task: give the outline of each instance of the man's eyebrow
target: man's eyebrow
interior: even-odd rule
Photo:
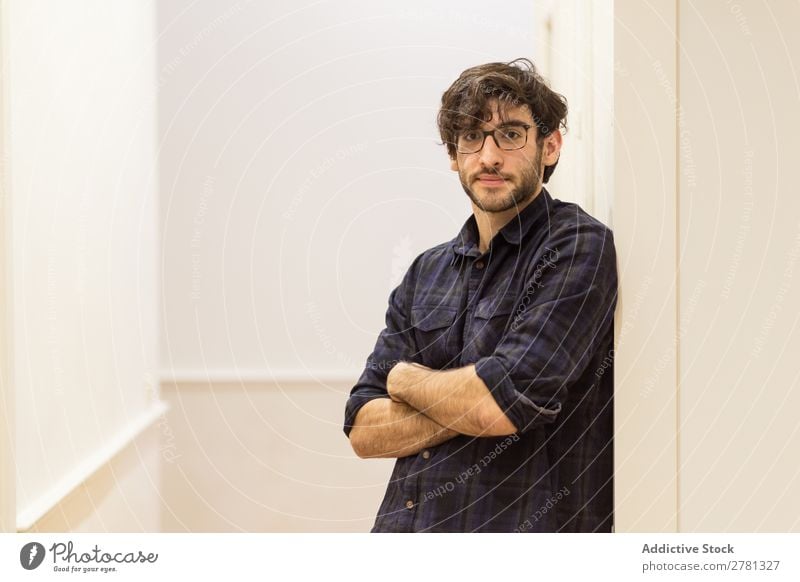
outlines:
[[[526,121],[515,119],[509,119],[507,120],[503,120],[492,127],[499,128],[504,128],[510,126],[526,126],[533,127],[533,125]],[[462,131],[465,131],[481,129],[484,125],[489,126],[492,124],[489,122],[482,122],[463,128]]]
[[[506,119],[508,120],[503,120],[499,123],[493,126],[497,128],[502,128],[510,126],[531,126],[531,124],[525,121],[516,119]],[[481,125],[491,125],[490,123],[486,122]]]
[[[512,119],[508,120],[505,120],[496,127],[503,127],[513,125],[529,125],[531,124],[521,120]]]

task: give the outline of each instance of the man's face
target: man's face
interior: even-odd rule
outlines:
[[[490,213],[499,213],[524,206],[540,192],[543,169],[545,165],[552,165],[557,159],[560,148],[560,133],[554,130],[541,145],[537,144],[538,129],[527,106],[506,106],[499,109],[497,100],[490,102],[492,117],[478,128],[489,131],[514,125],[529,125],[527,143],[523,148],[509,151],[499,148],[495,140],[487,136],[480,151],[470,154],[457,153],[456,158],[451,161],[451,168],[458,172],[462,186],[476,207]]]

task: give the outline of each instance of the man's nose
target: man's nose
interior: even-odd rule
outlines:
[[[480,162],[484,167],[491,168],[502,166],[503,156],[503,150],[500,149],[495,141],[494,136],[490,135],[485,136],[483,147],[480,152]]]

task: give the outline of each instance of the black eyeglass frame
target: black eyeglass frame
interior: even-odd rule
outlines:
[[[498,148],[504,151],[513,151],[524,148],[527,144],[528,132],[533,126],[528,124],[511,124],[507,126],[488,131],[477,129],[463,130],[466,132],[479,132],[483,134],[480,147],[473,151],[461,151],[459,148],[459,139],[462,132],[461,132],[456,136],[455,145],[457,153],[466,154],[471,154],[480,152],[483,148],[487,137],[491,136]],[[499,143],[495,135],[495,132],[518,127],[525,128],[525,142],[521,145],[517,147],[509,148],[502,147]]]

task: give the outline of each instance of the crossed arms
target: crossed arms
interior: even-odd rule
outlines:
[[[403,457],[440,444],[459,435],[490,437],[526,432],[535,426],[555,422],[572,386],[586,369],[603,335],[612,332],[617,290],[616,260],[611,231],[594,222],[554,229],[548,242],[549,248],[558,249],[561,259],[558,268],[548,269],[544,277],[536,268],[526,276],[524,300],[532,289],[523,314],[500,339],[493,352],[471,364],[457,369],[436,370],[408,361],[419,356],[407,317],[410,300],[403,301],[405,286],[414,284],[412,267],[401,285],[390,296],[386,328],[382,331],[364,374],[352,392],[346,408],[345,430],[357,455],[361,457]]]
[[[486,437],[513,434],[518,430],[502,411],[485,384],[477,374],[473,365],[451,370],[437,371],[418,364],[400,362],[391,369],[386,382],[389,398],[376,398],[366,403],[358,412],[350,437],[351,446],[359,457],[402,457],[412,455],[424,449],[438,445],[461,434]]]

